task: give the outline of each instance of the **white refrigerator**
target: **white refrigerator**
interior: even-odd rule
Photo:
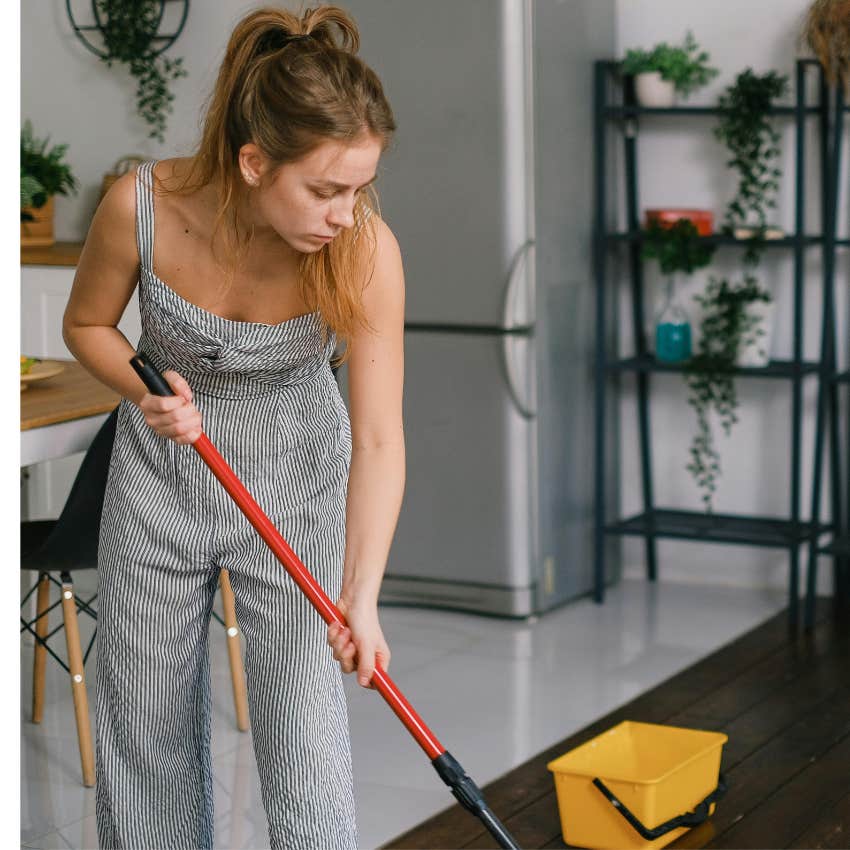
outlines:
[[[406,282],[404,421],[407,453],[406,492],[382,587],[380,603],[434,606],[512,617],[533,615],[591,591],[593,555],[593,362],[594,328],[591,235],[593,216],[592,61],[615,55],[615,1],[605,0],[345,0],[363,33],[361,54],[380,76],[399,125],[395,141],[380,163],[378,187],[383,215],[401,244]],[[609,575],[618,576],[616,546],[612,547]],[[337,375],[346,396],[346,367]],[[617,481],[608,481],[608,492],[615,498]]]

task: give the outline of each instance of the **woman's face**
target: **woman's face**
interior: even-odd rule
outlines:
[[[354,225],[353,211],[360,192],[375,179],[377,166],[381,151],[380,141],[375,136],[366,136],[354,143],[324,141],[302,160],[282,165],[272,177],[269,172],[271,166],[255,145],[244,145],[240,152],[240,167],[250,189],[248,212],[258,238],[280,237],[295,250],[304,253],[315,253],[343,230]]]

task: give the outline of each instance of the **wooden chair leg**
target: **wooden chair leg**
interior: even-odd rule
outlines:
[[[240,731],[247,731],[249,727],[249,720],[247,696],[238,625],[236,620],[235,601],[227,570],[221,569],[219,578],[225,625],[227,632],[227,642],[231,673],[237,724]]]
[[[83,784],[89,788],[95,785],[95,766],[86,689],[77,615],[72,583],[68,574],[62,574],[62,604],[71,681],[72,694],[74,702],[83,778]]]
[[[47,649],[36,641],[34,655],[33,674],[32,723],[38,723],[42,721],[43,711]],[[40,573],[38,582],[36,614],[38,618],[35,625],[35,631],[39,638],[43,638],[47,635],[49,615],[48,616],[50,580],[46,573]]]

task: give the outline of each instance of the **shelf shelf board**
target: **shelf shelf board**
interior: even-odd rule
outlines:
[[[779,518],[735,515],[708,514],[703,512],[656,509],[647,513],[640,514],[606,525],[605,530],[606,534],[643,536],[649,533],[656,537],[691,540],[709,543],[720,543],[750,545],[772,548],[788,548],[799,545],[813,536],[811,523],[800,522],[796,528],[790,520]]]
[[[739,239],[729,235],[717,233],[709,236],[698,237],[698,241],[710,245],[735,245],[744,247],[749,245],[752,241],[751,239]],[[619,232],[607,233],[605,239],[610,242],[644,242],[647,234],[643,231],[633,231],[631,232]],[[796,243],[796,238],[793,234],[782,238],[764,240],[762,244],[767,248],[794,247]],[[804,245],[813,245],[820,244],[823,240],[822,235],[810,235],[803,236],[802,241]],[[838,244],[842,244],[842,239],[838,240]],[[849,244],[850,240],[843,240]]]
[[[83,242],[56,242],[49,246],[22,246],[20,250],[22,266],[36,265],[65,266],[75,267],[78,263],[83,247]]]
[[[850,536],[844,536],[834,538],[824,546],[818,549],[818,554],[837,556],[841,558],[846,557],[850,557]]]
[[[679,106],[666,108],[616,105],[604,107],[604,115],[608,118],[630,118],[645,115],[649,116],[654,115],[704,116],[721,115],[721,110],[715,106]],[[769,112],[770,115],[779,116],[795,116],[797,109],[792,105],[781,105],[772,108]],[[819,106],[808,106],[803,109],[805,115],[819,114],[821,110]]]
[[[657,360],[653,355],[648,354],[643,356],[627,358],[609,362],[607,366],[608,371],[669,372],[685,372],[687,363],[669,363]],[[734,370],[734,374],[747,377],[770,378],[793,378],[796,374],[794,361],[786,360],[772,360],[764,367],[739,367]],[[814,362],[804,362],[800,364],[800,375],[816,374],[819,368],[818,364]]]
[[[844,372],[838,373],[834,378],[835,383],[850,383],[850,370]]]

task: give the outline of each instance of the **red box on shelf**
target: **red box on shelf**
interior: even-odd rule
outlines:
[[[684,218],[693,222],[700,236],[707,236],[713,234],[713,214],[712,210],[694,209],[646,209],[645,214],[645,221],[647,227],[655,220],[663,227],[669,227],[673,225],[680,219]]]

